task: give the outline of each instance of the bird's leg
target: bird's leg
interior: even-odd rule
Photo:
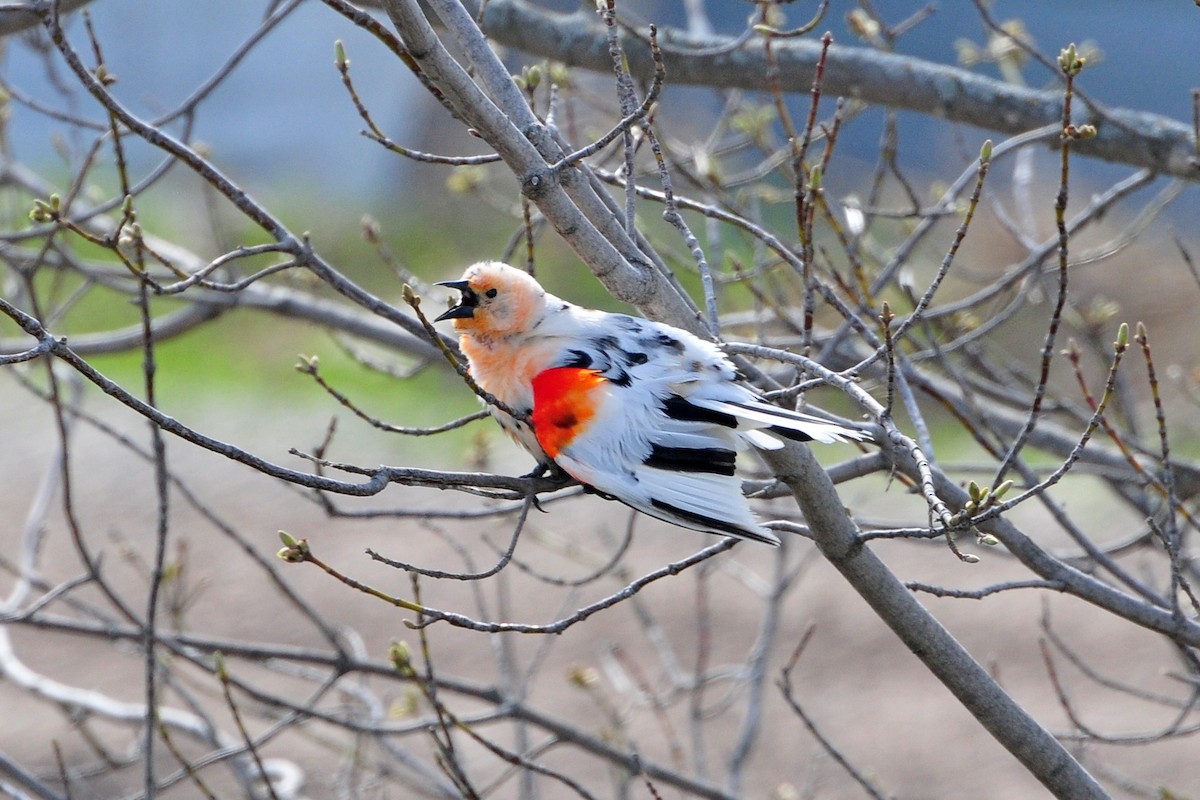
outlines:
[[[534,480],[542,478],[551,469],[551,464],[547,463],[538,462],[533,470],[519,477]],[[536,493],[529,494],[530,501],[534,508],[540,512],[547,513],[542,507]]]
[[[533,479],[538,479],[544,477],[557,483],[568,483],[575,480],[552,460],[547,462],[539,462],[532,471],[521,476],[522,478]]]
[[[538,462],[532,471],[519,476],[524,479],[538,479],[547,475],[553,469],[557,466],[551,462]]]
[[[545,477],[557,483],[566,484],[573,480],[566,472],[553,461],[539,462],[532,471],[521,476],[522,478],[535,480]],[[539,511],[546,513],[541,506],[536,493],[531,498],[532,505]]]

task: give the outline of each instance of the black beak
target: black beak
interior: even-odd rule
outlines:
[[[468,281],[464,280],[439,282],[435,285],[444,286],[457,290],[461,292],[460,303],[438,316],[434,321],[438,322],[449,319],[470,318],[474,316],[475,309],[478,305],[478,297],[470,287]]]

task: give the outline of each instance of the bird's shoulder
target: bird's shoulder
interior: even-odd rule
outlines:
[[[561,337],[561,352],[555,366],[596,370],[617,387],[626,387],[641,381],[672,383],[706,379],[734,380],[737,372],[717,345],[676,327],[624,314],[604,312],[575,307],[571,309],[569,335]]]

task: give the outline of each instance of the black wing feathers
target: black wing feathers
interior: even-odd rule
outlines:
[[[767,428],[772,434],[795,441],[804,442],[813,441],[813,437],[805,432],[780,426],[771,426]]]
[[[701,422],[713,424],[732,429],[738,427],[738,421],[733,415],[723,412],[696,406],[677,394],[673,394],[660,401],[660,405],[666,415],[673,419],[686,422]]]
[[[735,472],[736,451],[714,447],[706,447],[694,448],[665,446],[655,443],[651,447],[651,453],[642,461],[646,466],[669,471],[704,473],[732,476]]]
[[[680,520],[685,520],[699,526],[701,530],[719,531],[732,535],[778,546],[778,540],[761,534],[756,531],[704,514],[687,509],[656,499],[652,498],[650,504],[654,507]]]

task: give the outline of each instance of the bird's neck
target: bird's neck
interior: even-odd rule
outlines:
[[[532,409],[533,401],[532,383],[534,376],[552,365],[554,354],[545,344],[526,336],[487,336],[465,335],[460,338],[460,347],[469,360],[471,374],[480,387],[514,409],[525,411]]]

